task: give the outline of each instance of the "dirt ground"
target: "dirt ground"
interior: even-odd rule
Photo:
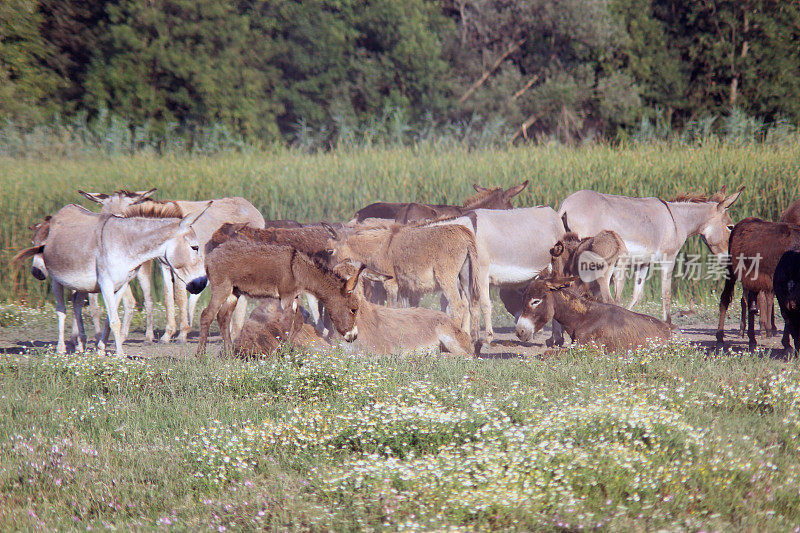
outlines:
[[[43,348],[55,344],[57,337],[55,313],[44,312],[34,318],[17,325],[0,328],[0,353],[20,353],[32,348]],[[507,358],[540,356],[548,350],[544,342],[550,335],[549,327],[538,333],[531,342],[522,342],[515,335],[512,317],[496,307],[495,340],[491,346],[484,345],[479,357],[503,359]],[[716,308],[694,308],[690,309],[674,309],[673,320],[681,331],[674,337],[687,340],[709,350],[715,350],[717,319]],[[144,340],[143,315],[139,311],[131,329],[131,334],[124,345],[128,356],[147,358],[161,357],[184,358],[193,357],[196,350],[198,333],[196,328],[190,333],[188,344],[178,344],[174,342],[167,344],[149,343]],[[735,351],[748,351],[747,339],[739,336],[739,308],[732,306],[727,315],[725,345]],[[776,317],[778,334],[772,337],[757,336],[759,347],[767,348],[769,356],[782,357],[780,341],[783,323],[778,312]],[[209,354],[218,354],[221,347],[221,338],[213,328],[209,346]],[[649,302],[636,310],[655,316],[660,315],[660,304]],[[155,320],[157,338],[163,331],[164,317],[158,313]],[[90,349],[94,347],[91,323],[87,316],[85,320]],[[68,342],[68,350],[75,349]],[[69,335],[70,327],[68,323],[67,330]],[[113,340],[110,344],[113,350]]]

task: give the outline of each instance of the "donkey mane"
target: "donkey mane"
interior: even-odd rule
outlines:
[[[157,203],[155,202],[148,202],[146,203],[133,205],[126,208],[119,216],[127,218],[132,217],[155,218],[183,218],[184,215],[182,209],[174,202]]]
[[[122,189],[115,191],[114,194],[127,197],[130,198],[137,198],[139,197],[139,193],[129,190],[125,189]]]
[[[674,202],[695,203],[718,202],[723,200],[724,196],[720,197],[719,193],[711,196],[711,197],[701,193],[683,193],[668,201]]]
[[[483,203],[489,198],[494,195],[504,191],[502,187],[493,188],[481,191],[465,199],[462,205],[463,208],[468,209],[472,209],[479,205]]]

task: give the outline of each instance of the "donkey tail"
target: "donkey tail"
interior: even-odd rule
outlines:
[[[24,249],[19,252],[11,259],[11,263],[13,264],[43,252],[44,245],[39,245]]]

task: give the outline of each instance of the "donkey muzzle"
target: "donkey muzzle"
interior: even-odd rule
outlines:
[[[208,281],[206,276],[202,276],[194,279],[186,285],[187,291],[192,294],[199,294],[206,286]]]
[[[356,340],[358,334],[358,330],[357,326],[354,326],[351,330],[345,333],[344,336],[345,341],[350,342],[352,342]]]
[[[31,273],[35,279],[42,281],[41,280],[46,280],[46,275],[42,270],[35,266],[31,268]]]

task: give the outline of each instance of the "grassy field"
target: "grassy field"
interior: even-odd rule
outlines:
[[[452,358],[353,358],[338,354],[319,356],[289,351],[270,361],[250,362],[212,358],[190,359],[119,360],[88,354],[59,356],[50,352],[0,356],[0,529],[78,529],[349,530],[507,529],[565,531],[594,530],[721,530],[788,531],[800,523],[800,376],[795,365],[753,354],[713,356],[681,344],[668,348],[647,347],[626,355],[605,355],[586,349],[572,350],[556,359],[468,360]]]
[[[510,185],[527,179],[532,182],[516,201],[519,206],[546,204],[556,208],[568,194],[583,188],[628,195],[658,195],[666,198],[682,192],[714,192],[725,183],[731,189],[745,184],[747,191],[731,211],[735,220],[748,216],[776,218],[800,190],[800,146],[736,145],[714,142],[701,146],[637,145],[625,148],[595,145],[579,149],[551,146],[471,150],[456,147],[368,148],[311,155],[287,150],[248,154],[225,154],[213,157],[189,156],[156,157],[152,156],[48,160],[0,159],[0,294],[0,301],[25,301],[35,306],[44,301],[48,287],[30,276],[26,268],[13,268],[7,261],[17,250],[29,245],[29,224],[71,202],[89,203],[76,193],[79,188],[92,191],[159,188],[158,198],[201,199],[238,194],[250,200],[267,218],[290,218],[306,221],[349,219],[358,208],[377,200],[446,202],[459,203],[472,192],[472,182],[487,185]],[[676,281],[677,297],[704,300],[718,287],[719,282],[686,282]],[[684,250],[691,253],[703,248],[698,238],[692,238]],[[648,284],[651,291],[658,285]]]
[[[800,375],[796,363],[772,359],[765,354],[711,353],[682,343],[616,355],[575,348],[552,359],[528,358],[470,360],[448,357],[351,357],[338,352],[322,355],[287,350],[271,360],[249,361],[211,357],[119,360],[94,353],[55,355],[52,350],[0,355],[0,530],[56,529],[177,530],[474,530],[493,529],[571,531],[719,530],[786,531],[800,526]],[[46,298],[46,286],[6,260],[28,243],[28,224],[80,198],[74,190],[161,189],[160,198],[201,198],[238,194],[251,200],[268,218],[347,220],[357,208],[377,199],[458,202],[471,193],[471,183],[507,185],[532,180],[517,205],[557,204],[575,189],[590,188],[614,193],[663,196],[747,185],[747,192],[731,212],[735,220],[752,214],[774,219],[799,190],[800,147],[716,145],[683,149],[655,145],[624,148],[594,146],[576,150],[552,146],[479,151],[427,148],[372,149],[312,155],[284,151],[202,157],[132,157],[41,161],[0,159],[0,336],[11,329],[53,327],[52,307],[36,307]],[[719,282],[680,282],[679,296],[712,301]],[[713,308],[701,307],[703,323],[714,317]],[[686,251],[700,250],[699,239],[692,239]]]

